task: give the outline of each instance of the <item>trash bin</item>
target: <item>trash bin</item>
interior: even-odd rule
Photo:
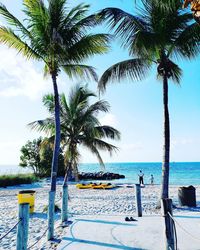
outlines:
[[[18,196],[18,204],[27,203],[29,203],[30,207],[29,212],[32,213],[34,212],[35,196],[35,191],[31,190],[22,190],[24,191],[19,191]]]
[[[195,187],[191,186],[187,186],[189,187],[179,187],[178,192],[178,197],[179,205],[182,206],[196,207],[196,191]]]

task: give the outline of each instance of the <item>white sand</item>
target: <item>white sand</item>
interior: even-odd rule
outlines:
[[[74,185],[70,185],[69,188],[70,199],[69,204],[69,209],[72,214],[71,219],[73,223],[70,228],[63,229],[59,227],[60,219],[60,214],[56,215],[56,237],[66,239],[59,245],[58,249],[80,250],[85,249],[89,250],[104,249],[135,249],[133,248],[156,250],[163,249],[163,219],[160,215],[160,211],[156,210],[156,205],[160,191],[159,186],[147,186],[142,189],[142,197],[143,213],[144,217],[138,219],[138,222],[124,222],[125,216],[131,216],[135,217],[135,201],[134,188],[124,185],[119,188],[112,190],[79,190]],[[200,249],[200,207],[193,209],[186,208],[174,210],[175,219],[187,230],[195,237],[199,237],[199,241],[186,234],[179,226],[177,226],[178,242],[178,246],[180,250],[195,250]],[[43,211],[44,207],[48,202],[48,197],[49,185],[43,185],[45,187],[33,188],[36,192],[36,196],[35,213],[30,217],[29,234],[29,239],[28,246],[32,245],[45,231],[47,227],[47,216]],[[17,221],[18,208],[16,196],[19,190],[28,188],[27,186],[19,188],[11,189],[0,189],[0,235],[2,235],[10,229]],[[15,230],[0,242],[0,249],[16,249],[16,230]],[[46,242],[46,235],[32,249],[56,249],[56,244],[51,244]],[[177,195],[177,185],[170,187],[170,196],[173,200],[174,204],[178,206]],[[200,200],[200,185],[196,190],[198,205]],[[60,199],[61,186],[58,186],[56,199]],[[59,200],[58,204],[62,203]]]

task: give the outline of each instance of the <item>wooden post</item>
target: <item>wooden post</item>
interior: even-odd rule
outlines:
[[[161,208],[163,213],[165,224],[165,239],[166,245],[165,249],[168,250],[175,250],[175,246],[174,233],[173,223],[172,219],[168,213],[170,213],[172,216],[172,200],[170,199],[161,199]]]
[[[55,218],[54,220],[55,208],[55,193],[54,191],[50,191],[49,193],[49,197],[48,212],[48,230],[47,239],[49,240],[53,240],[54,236],[54,222]]]
[[[24,204],[19,204],[19,220],[21,220],[19,224],[18,223],[17,232],[17,250],[27,250],[28,235],[29,219],[29,203],[22,203]]]
[[[67,224],[68,219],[68,187],[67,183],[63,185],[62,201],[62,213],[61,215],[62,221],[63,227],[66,222]]]
[[[141,196],[141,189],[140,184],[135,184],[135,190],[136,204],[136,212],[138,217],[142,217],[142,211]]]

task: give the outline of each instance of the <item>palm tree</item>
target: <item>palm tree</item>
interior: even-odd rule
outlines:
[[[162,79],[163,87],[164,122],[164,140],[163,151],[162,174],[162,181],[161,198],[168,198],[169,192],[169,173],[170,151],[170,125],[168,105],[168,81],[171,80],[179,85],[182,71],[174,61],[176,59],[185,58],[190,59],[196,56],[200,50],[199,44],[200,36],[200,26],[193,22],[192,15],[182,10],[182,5],[181,1],[174,1],[170,8],[163,8],[163,5],[157,4],[158,0],[142,0],[143,7],[139,9],[138,15],[134,15],[117,8],[107,8],[102,10],[100,14],[108,24],[111,29],[114,30],[116,36],[120,37],[123,47],[129,51],[130,59],[115,64],[104,72],[99,81],[99,89],[103,92],[109,82],[119,81],[125,78],[133,80],[142,80],[147,74],[152,65],[157,65],[157,74],[158,78]]]
[[[64,152],[66,164],[66,170],[67,168],[64,184],[67,180],[67,176],[72,170],[77,182],[78,180],[78,168],[77,168],[80,158],[79,145],[86,147],[91,152],[96,156],[101,166],[104,167],[103,161],[99,151],[103,150],[109,152],[112,156],[112,152],[118,149],[113,145],[104,141],[103,139],[111,139],[113,140],[120,139],[120,133],[114,128],[110,126],[101,124],[97,117],[100,112],[109,112],[109,105],[106,101],[100,100],[92,104],[89,102],[91,98],[97,96],[85,86],[77,85],[71,89],[68,100],[64,94],[60,94],[60,108],[61,130],[61,143],[63,152]],[[51,116],[43,120],[39,120],[29,124],[33,129],[46,132],[49,137],[49,142],[51,142],[55,135],[55,129],[53,112],[54,110],[54,97],[51,93],[43,97],[43,103]]]
[[[105,34],[87,34],[88,29],[93,27],[101,20],[94,15],[86,16],[89,6],[81,4],[71,9],[67,6],[68,0],[50,0],[46,1],[42,0],[23,0],[23,13],[25,16],[23,23],[7,10],[3,4],[0,4],[0,14],[7,22],[8,26],[0,26],[0,43],[4,44],[22,54],[26,58],[44,62],[44,73],[50,75],[53,83],[55,107],[55,138],[53,158],[52,162],[51,185],[51,189],[50,194],[53,205],[49,207],[49,224],[48,239],[53,238],[53,222],[54,206],[56,186],[56,180],[58,164],[58,158],[60,147],[60,128],[59,99],[57,83],[57,77],[62,69],[70,78],[74,76],[89,77],[96,80],[98,79],[93,68],[82,63],[87,59],[92,55],[104,53],[108,50],[107,44],[109,40],[109,36]]]
[[[68,102],[64,94],[60,95],[60,106],[61,128],[61,143],[65,156],[66,168],[66,172],[63,184],[62,213],[62,221],[64,226],[68,225],[68,189],[67,180],[73,171],[76,181],[78,181],[78,168],[77,168],[80,158],[80,153],[78,148],[79,144],[84,146],[97,156],[101,166],[105,167],[99,151],[102,150],[108,151],[111,155],[117,148],[113,145],[102,140],[105,138],[112,139],[120,139],[120,134],[117,130],[110,126],[105,125],[101,125],[97,117],[99,112],[108,112],[109,106],[107,102],[100,100],[92,104],[89,103],[89,98],[97,96],[85,87],[77,86],[71,90]],[[31,127],[40,131],[46,132],[49,137],[48,142],[52,143],[52,140],[55,136],[55,129],[53,112],[54,108],[54,95],[46,95],[43,99],[44,104],[51,116],[43,120],[36,121],[30,124]]]

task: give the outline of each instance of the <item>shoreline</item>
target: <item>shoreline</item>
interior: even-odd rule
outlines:
[[[0,191],[11,190],[15,190],[15,189],[19,190],[24,189],[34,189],[45,188],[50,187],[50,182],[48,183],[40,182],[36,182],[32,184],[24,184],[16,185],[12,186],[0,187]],[[68,185],[72,186],[76,186],[76,184],[82,183],[86,184],[95,183],[110,183],[113,185],[121,187],[130,186],[134,187],[134,186],[139,183],[129,183],[131,182],[123,183],[117,183],[110,181],[103,181],[97,180],[99,181],[88,181],[72,182],[68,182]],[[200,184],[198,185],[193,184],[189,185],[175,184],[171,184],[170,183],[169,188],[178,187],[187,187],[189,186],[200,187]],[[160,184],[144,184],[144,187],[141,186],[141,189],[143,189],[146,187],[158,187],[162,185]],[[62,180],[55,185],[58,187],[62,187]]]

